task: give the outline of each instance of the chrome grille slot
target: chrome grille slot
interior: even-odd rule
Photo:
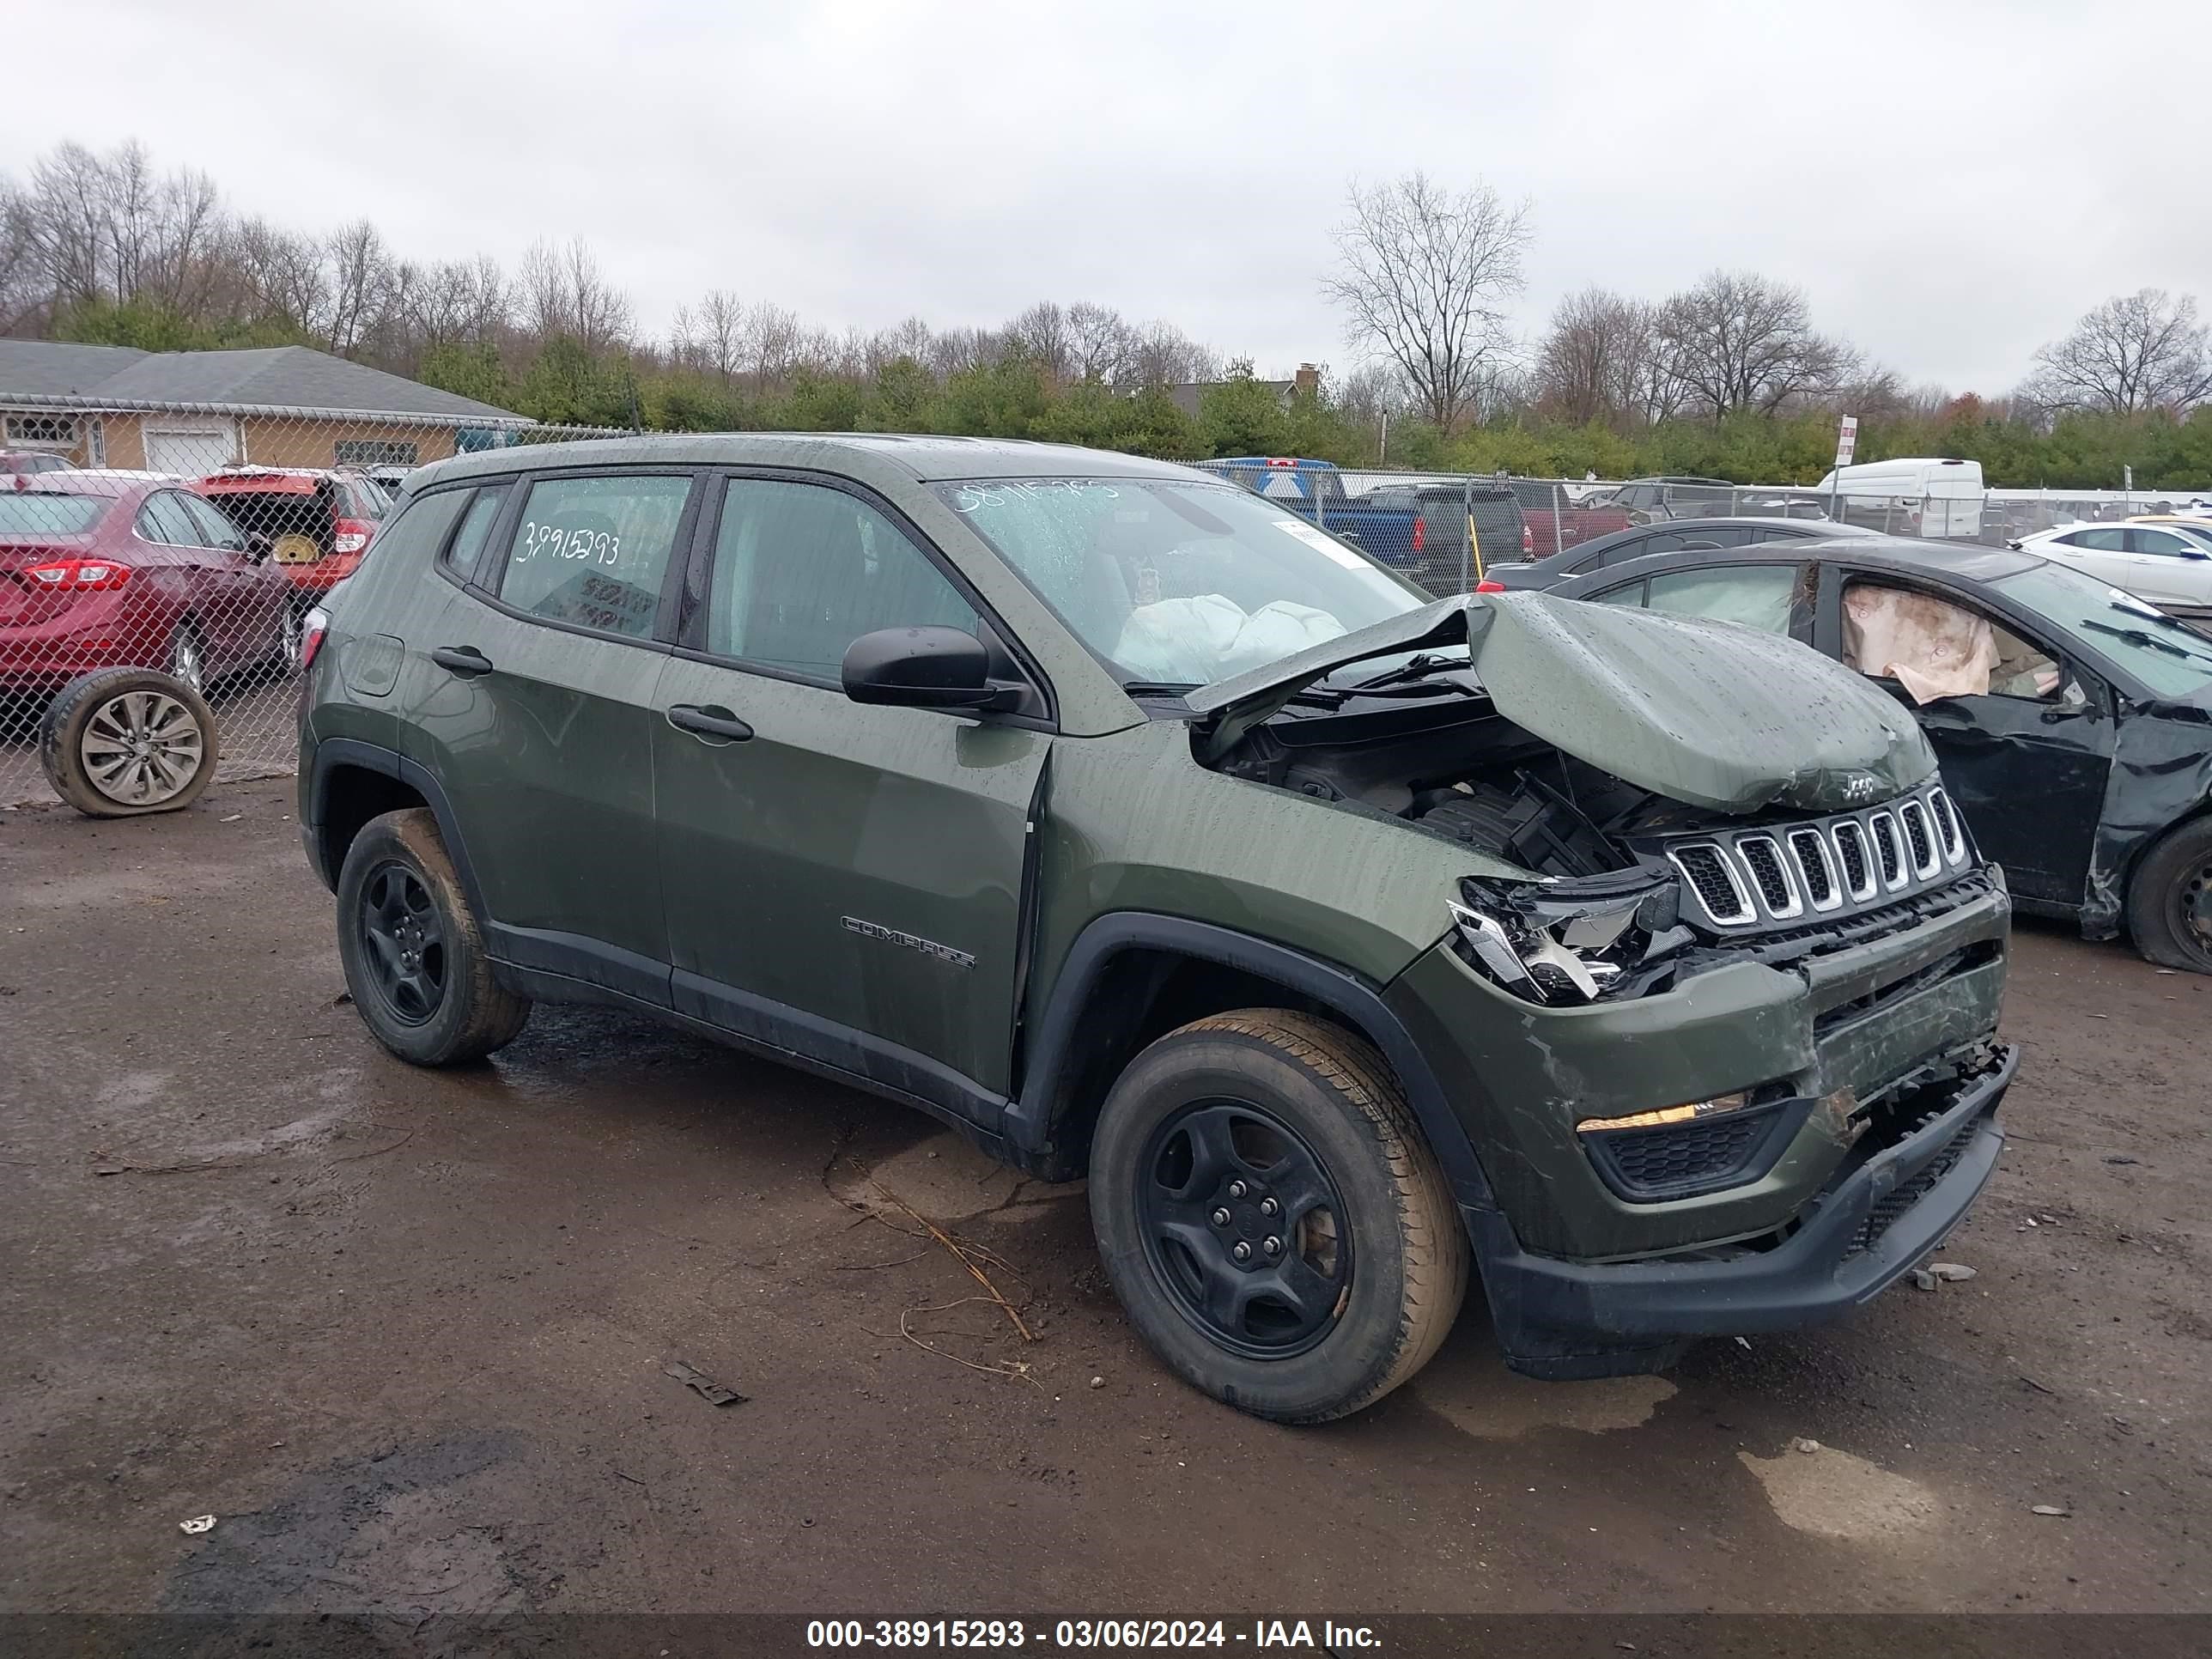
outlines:
[[[1941,869],[1942,855],[1929,821],[1927,807],[1919,800],[1909,800],[1899,805],[1898,814],[1910,853],[1912,874],[1924,880]]]
[[[1711,921],[1723,925],[1752,921],[1754,914],[1749,896],[1730,861],[1717,843],[1694,843],[1672,849],[1668,855],[1692,887]]]
[[[1863,825],[1854,818],[1836,823],[1832,833],[1845,890],[1853,901],[1863,901],[1874,896],[1877,884]]]
[[[1902,842],[1895,817],[1890,811],[1876,811],[1868,821],[1869,832],[1874,842],[1880,874],[1884,886],[1892,890],[1903,887],[1907,878]]]
[[[1826,838],[1815,829],[1800,829],[1790,832],[1787,839],[1802,890],[1815,912],[1835,908],[1843,901]]]
[[[1962,829],[1947,793],[1940,788],[1930,792],[1927,799],[1930,815],[1936,825],[1940,843],[1948,862],[1956,864],[1963,860],[1966,850]]]
[[[1804,907],[1775,838],[1760,833],[1738,837],[1735,850],[1748,872],[1769,915],[1778,921],[1801,915]]]

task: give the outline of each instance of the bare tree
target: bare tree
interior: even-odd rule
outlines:
[[[1157,320],[1133,328],[1119,383],[1128,387],[1147,388],[1209,381],[1221,377],[1222,367],[1219,356],[1165,320]]]
[[[330,303],[327,320],[322,331],[331,350],[346,356],[355,356],[390,297],[392,281],[392,262],[374,223],[362,219],[334,234],[325,244],[330,273]]]
[[[232,257],[256,314],[283,319],[305,334],[320,335],[328,318],[332,289],[319,246],[307,238],[255,219],[240,222],[232,237]]]
[[[1717,417],[1744,410],[1771,414],[1794,400],[1831,391],[1856,366],[1849,348],[1819,335],[1810,325],[1808,303],[1802,289],[1752,273],[1714,271],[1693,288],[1668,300],[1657,311],[1654,331],[1671,358],[1670,368],[1694,404]]]
[[[1090,302],[1079,302],[1069,307],[1066,316],[1069,341],[1071,374],[1079,380],[1112,385],[1125,377],[1134,350],[1133,330],[1115,309]]]
[[[1578,424],[1618,420],[1639,408],[1638,386],[1654,344],[1650,307],[1601,288],[1592,287],[1559,301],[1539,349],[1534,370],[1534,392],[1542,406],[1559,418]]]
[[[1071,377],[1075,360],[1075,332],[1066,307],[1049,301],[1032,305],[1009,322],[1004,331],[1009,343],[1032,359],[1056,380],[1066,380]]]
[[[725,289],[714,289],[704,295],[696,308],[678,308],[672,345],[678,359],[700,372],[715,376],[726,384],[744,368],[746,336],[746,309],[736,295]]]
[[[1509,206],[1486,185],[1450,192],[1419,171],[1391,183],[1349,190],[1350,216],[1334,234],[1340,264],[1322,288],[1346,315],[1348,340],[1357,347],[1388,358],[1402,374],[1422,415],[1448,432],[1465,417],[1493,359],[1504,355],[1509,343],[1504,304],[1522,287],[1522,260],[1530,237],[1528,204]]]
[[[2191,295],[2174,296],[2162,289],[2148,289],[2106,301],[2082,317],[2069,334],[2036,352],[2037,367],[2025,391],[2033,400],[2048,409],[2098,410],[2125,416],[2160,409],[2179,410],[2212,398],[2212,349],[2208,349],[2208,328],[2197,321],[2197,302]]]

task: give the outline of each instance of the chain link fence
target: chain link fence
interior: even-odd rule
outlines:
[[[295,764],[295,693],[305,616],[356,567],[374,540],[408,472],[459,452],[623,434],[526,422],[239,404],[131,403],[15,395],[0,388],[0,803],[51,797],[38,753],[40,728],[58,691],[88,672],[121,665],[162,670],[200,690],[214,715],[221,778],[284,774]],[[1202,463],[1443,595],[1471,590],[1491,563],[1543,559],[1632,526],[1680,523],[1683,547],[1729,544],[1736,538],[1697,523],[1758,517],[1839,522],[1898,535],[1996,546],[2051,528],[2192,507],[2188,493],[1972,490],[1879,497],[1692,479],[1577,480],[1345,469],[1315,461],[1256,459]]]
[[[40,726],[62,690],[91,672],[123,666],[161,670],[200,691],[214,717],[219,780],[287,774],[295,766],[295,696],[306,615],[357,566],[375,539],[408,471],[459,452],[617,434],[513,421],[467,422],[376,411],[201,404],[112,404],[0,397],[0,803],[52,798],[39,757]],[[127,784],[147,763],[131,732],[120,732],[84,761]]]

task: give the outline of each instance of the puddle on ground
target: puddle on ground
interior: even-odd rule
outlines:
[[[1758,1479],[1778,1518],[1793,1529],[1825,1537],[1855,1541],[1877,1541],[1909,1536],[1929,1525],[1937,1515],[1937,1501],[1929,1488],[1849,1454],[1825,1447],[1811,1455],[1787,1449],[1771,1460],[1739,1451],[1738,1459]]]
[[[1045,1214],[1052,1200],[1081,1190],[1079,1185],[1053,1185],[1032,1180],[985,1154],[957,1133],[947,1130],[871,1166],[842,1163],[830,1177],[831,1189],[845,1200],[896,1220],[902,1214],[890,1194],[926,1218],[940,1224],[967,1219],[991,1212],[996,1220],[1029,1221]]]
[[[1676,1386],[1662,1376],[1639,1376],[1580,1382],[1542,1382],[1516,1375],[1498,1364],[1494,1353],[1456,1363],[1449,1352],[1422,1372],[1413,1388],[1421,1402],[1467,1434],[1487,1439],[1511,1438],[1537,1430],[1565,1429],[1595,1434],[1638,1428],[1648,1421],[1660,1403],[1676,1394]]]

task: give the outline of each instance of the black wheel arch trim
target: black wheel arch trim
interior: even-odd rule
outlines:
[[[325,886],[335,891],[339,870],[327,866],[323,843],[329,775],[342,767],[356,767],[383,775],[404,785],[422,798],[436,820],[442,842],[475,915],[489,921],[489,916],[450,800],[434,775],[422,765],[386,747],[357,738],[331,738],[314,741],[310,787],[301,829],[311,863]]]
[[[1326,1007],[1378,1048],[1403,1087],[1418,1121],[1463,1208],[1495,1210],[1495,1200],[1474,1147],[1416,1042],[1382,999],[1381,987],[1340,966],[1285,945],[1207,923],[1152,913],[1120,911],[1096,918],[1083,929],[1064,958],[1028,1051],[1017,1097],[1009,1103],[1003,1121],[1005,1139],[1025,1164],[1042,1168],[1058,1161],[1054,1139],[1071,1107],[1066,1090],[1076,1066],[1085,1013],[1114,957],[1131,950],[1155,950],[1220,964],[1276,981]]]

